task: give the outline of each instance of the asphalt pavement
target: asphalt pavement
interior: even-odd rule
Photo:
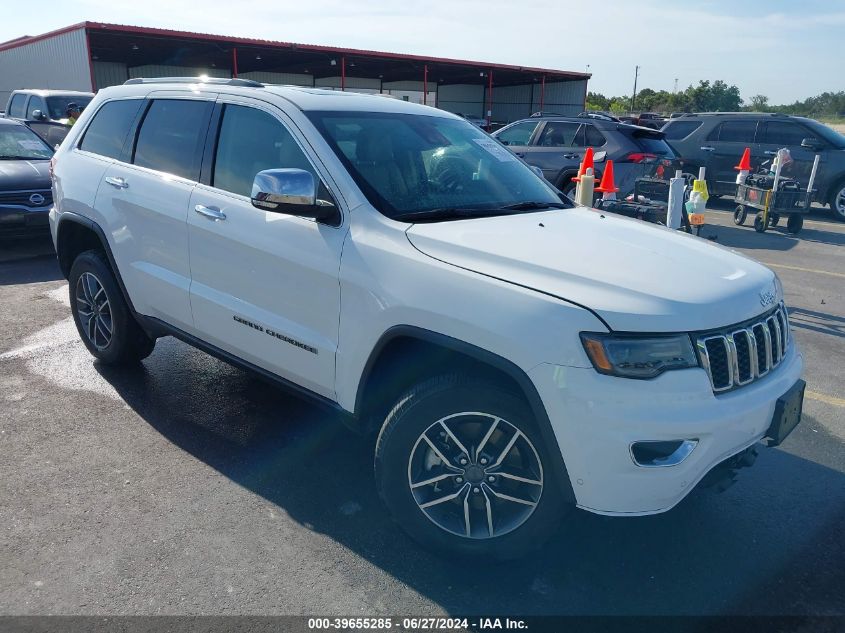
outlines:
[[[724,494],[698,489],[672,511],[659,516],[619,519],[576,512],[542,553],[516,563],[492,565],[445,559],[423,551],[392,523],[374,493],[372,462],[373,439],[355,436],[322,410],[172,339],[160,339],[153,354],[137,369],[119,370],[95,365],[78,338],[69,314],[67,290],[47,241],[0,247],[0,614],[486,614],[819,614],[845,614],[845,257],[845,224],[816,211],[796,238],[779,228],[761,235],[732,223],[727,202],[714,202],[703,234],[772,266],[783,280],[795,335],[804,352],[808,387],[804,421],[780,448],[761,448],[757,462]]]

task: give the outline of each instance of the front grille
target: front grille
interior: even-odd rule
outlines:
[[[702,365],[709,375],[714,392],[723,392],[749,384],[764,376],[780,364],[785,355],[789,341],[789,328],[787,312],[782,304],[773,311],[756,319],[725,329],[700,335],[697,339],[697,349]]]
[[[0,205],[11,205],[38,208],[52,205],[52,191],[48,189],[46,190],[12,191],[0,192]],[[36,196],[36,203],[31,200],[32,196]],[[41,196],[43,201],[38,201],[37,196]]]

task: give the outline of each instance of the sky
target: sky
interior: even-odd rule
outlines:
[[[23,2],[0,21],[0,42],[23,35],[34,35],[86,20],[155,27],[314,44],[320,44],[588,72],[593,74],[588,89],[608,95],[631,95],[635,64],[640,66],[638,88],[673,90],[676,78],[680,90],[703,79],[720,79],[738,86],[745,101],[757,93],[768,96],[772,104],[788,103],[824,92],[845,90],[845,0],[698,1],[606,0],[579,3],[556,0],[402,0],[375,2],[360,0],[195,0],[189,3],[178,0],[41,0],[36,3]]]

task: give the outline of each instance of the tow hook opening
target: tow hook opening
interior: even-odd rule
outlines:
[[[701,487],[713,488],[715,492],[719,493],[723,492],[732,486],[736,481],[738,471],[742,469],[753,465],[757,457],[757,450],[756,446],[752,446],[718,464],[701,480]]]

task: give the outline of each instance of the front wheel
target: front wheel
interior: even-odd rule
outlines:
[[[73,263],[69,277],[69,294],[72,315],[81,339],[91,354],[105,364],[119,364],[136,362],[148,356],[156,343],[144,333],[133,317],[125,301],[112,271],[101,252],[92,250],[80,254]]]
[[[845,181],[841,181],[834,187],[829,201],[830,207],[836,218],[842,221],[845,221]]]
[[[417,541],[440,552],[496,559],[514,559],[541,545],[558,529],[560,520],[568,506],[551,472],[551,460],[547,448],[542,442],[530,409],[521,398],[493,383],[455,374],[448,374],[427,380],[401,396],[387,417],[378,439],[375,458],[376,480],[380,495],[396,521]]]
[[[787,221],[787,231],[791,234],[797,234],[802,229],[803,225],[803,216],[799,214],[790,214],[790,215]]]
[[[575,202],[575,197],[576,183],[572,182],[569,178],[567,178],[560,182],[559,187],[558,187],[562,194],[567,197],[570,201]]]
[[[743,225],[745,220],[747,216],[747,211],[744,205],[738,205],[735,209],[733,216],[734,223],[739,226]]]
[[[758,233],[762,233],[766,231],[766,223],[764,220],[763,213],[761,212],[755,216],[754,223],[754,228]]]

